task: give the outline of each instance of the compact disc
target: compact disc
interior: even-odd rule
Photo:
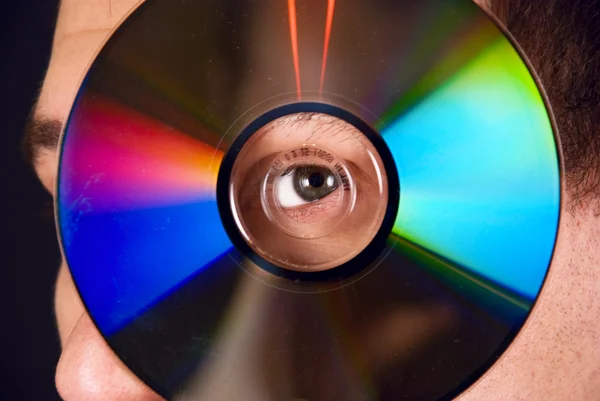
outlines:
[[[560,154],[552,119],[541,87],[515,44],[492,18],[469,0],[327,0],[227,0],[187,1],[151,0],[139,5],[111,36],[90,67],[75,100],[61,142],[56,211],[63,253],[87,311],[112,349],[132,371],[160,395],[172,400],[438,400],[455,398],[485,373],[506,349],[525,322],[542,287],[553,256],[560,215],[561,195]]]

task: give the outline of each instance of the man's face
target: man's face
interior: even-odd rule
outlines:
[[[462,400],[596,400],[600,382],[600,304],[598,296],[600,292],[600,218],[594,214],[595,204],[593,193],[585,196],[581,186],[573,184],[565,195],[567,209],[562,215],[559,240],[551,270],[538,302],[523,330],[503,357],[487,374],[462,396]],[[53,193],[57,170],[57,142],[60,128],[65,122],[79,84],[94,56],[117,23],[135,7],[137,0],[62,0],[51,61],[34,114],[35,127],[29,140],[33,147],[35,168],[44,186]],[[65,400],[157,400],[161,399],[129,371],[111,351],[91,321],[81,302],[64,261],[57,280],[55,303],[57,320],[63,351],[56,373],[57,388]],[[573,167],[574,173],[566,180],[590,181],[597,177],[597,166],[591,162],[581,164],[577,159],[581,155],[573,148],[577,142],[575,129],[564,123],[561,139],[565,147],[565,165],[570,166],[586,166],[582,176],[582,169]],[[531,44],[533,64],[548,65],[557,54],[540,51],[543,47]],[[578,112],[561,108],[562,99],[550,99],[557,104],[557,114]],[[570,96],[585,97],[585,83],[578,86]],[[510,3],[507,7],[498,8],[511,24]],[[583,47],[587,44],[580,40],[571,51],[584,53],[576,46]],[[571,69],[583,68],[584,59],[572,65]],[[554,82],[545,82],[551,88]],[[555,75],[542,73],[542,77]]]

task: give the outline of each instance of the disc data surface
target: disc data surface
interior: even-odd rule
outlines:
[[[552,257],[559,218],[560,174],[553,130],[542,96],[522,59],[494,23],[469,0],[388,1],[384,0],[194,1],[153,0],[141,5],[118,29],[93,63],[75,102],[62,143],[57,209],[63,251],[87,310],[112,348],[138,376],[166,398],[192,400],[435,400],[454,397],[477,379],[505,349],[525,320],[541,288]],[[392,154],[401,187],[398,213],[378,266],[351,283],[309,293],[279,288],[239,267],[245,256],[234,249],[222,223],[216,201],[216,184],[221,160],[246,124],[274,107],[307,100],[343,106],[379,132]]]

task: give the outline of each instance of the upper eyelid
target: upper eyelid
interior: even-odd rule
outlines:
[[[269,143],[278,142],[276,148],[282,150],[306,144],[313,144],[318,142],[321,147],[333,147],[337,144],[345,143],[352,138],[354,143],[353,147],[357,150],[364,149],[367,145],[364,141],[363,135],[357,128],[343,120],[336,117],[320,113],[306,112],[285,116],[272,121],[258,130],[257,133],[261,133],[265,138],[269,138]],[[348,159],[349,154],[343,154],[349,150],[343,145],[339,150],[336,156]],[[282,131],[278,139],[273,139],[272,135],[275,130]],[[315,125],[308,132],[304,133],[300,131],[311,124]],[[322,143],[329,141],[336,142],[325,145]]]

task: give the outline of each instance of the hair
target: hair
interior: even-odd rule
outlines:
[[[491,10],[503,22],[527,55],[539,77],[546,91],[554,113],[561,139],[567,188],[572,198],[573,206],[579,206],[600,198],[600,136],[597,130],[600,130],[600,0],[491,0]]]

